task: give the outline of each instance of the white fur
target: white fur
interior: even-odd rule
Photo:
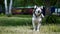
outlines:
[[[34,31],[39,31],[41,25],[42,19],[45,16],[42,14],[40,16],[37,16],[37,15],[39,15],[38,11],[40,11],[40,14],[42,11],[40,7],[37,7],[36,4],[34,8],[36,8],[37,7],[37,9],[35,10],[35,14],[33,13],[33,17],[32,18],[33,29]],[[35,14],[36,14],[36,15]],[[36,16],[37,16],[37,17]]]

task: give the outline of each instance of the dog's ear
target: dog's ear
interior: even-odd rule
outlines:
[[[34,9],[38,7],[36,6],[35,4]]]
[[[38,8],[37,4],[36,6],[35,4],[34,9]]]
[[[43,6],[40,6],[41,9],[43,9]]]
[[[35,12],[35,11],[37,8],[37,6],[35,4],[33,11],[34,14]]]
[[[35,10],[38,8],[35,4],[34,9]]]

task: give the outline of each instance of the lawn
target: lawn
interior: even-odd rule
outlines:
[[[0,26],[0,34],[38,34],[36,33],[41,34],[60,34],[60,29],[59,25],[42,25],[39,32],[35,31],[32,31],[32,26]]]
[[[60,34],[60,24],[43,24],[45,25],[42,24],[39,32],[35,31],[32,31],[32,22],[31,18],[32,19],[30,14],[30,16],[28,15],[25,16],[23,15],[20,16],[20,15],[17,17],[16,16],[8,17],[4,16],[6,17],[0,17],[0,34]],[[24,16],[24,17],[23,18],[23,16]]]

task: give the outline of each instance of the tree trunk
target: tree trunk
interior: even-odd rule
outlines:
[[[13,14],[11,13],[12,5],[12,0],[10,0],[9,10],[9,14]]]
[[[8,15],[8,11],[7,0],[4,1],[5,5],[5,14]]]
[[[12,5],[12,0],[10,0],[10,3],[8,7],[7,0],[4,1],[5,5],[5,13],[6,15],[13,14],[11,13]]]

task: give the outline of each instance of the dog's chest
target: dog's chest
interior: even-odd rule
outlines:
[[[34,22],[36,26],[38,23],[40,23],[41,19],[42,18],[34,18]]]
[[[36,23],[38,23],[43,19],[39,18],[33,18],[33,21]]]
[[[41,18],[34,18],[34,20],[38,22],[39,21],[41,21]]]
[[[35,23],[36,21],[36,23],[41,21],[42,20],[41,16],[36,17],[33,13],[33,18],[32,18]]]

